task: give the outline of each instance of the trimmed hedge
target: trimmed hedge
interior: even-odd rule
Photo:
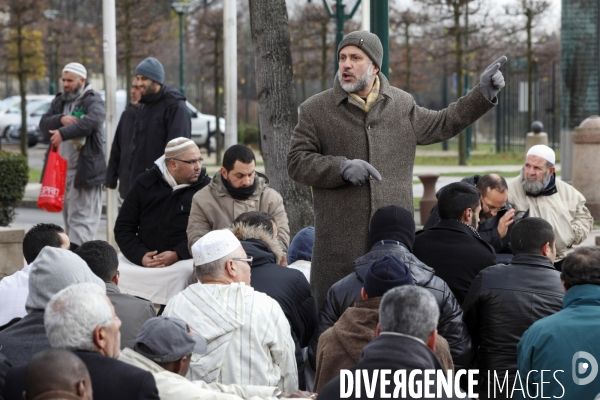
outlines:
[[[252,145],[259,146],[259,131],[258,127],[250,124],[242,123],[238,123],[238,143],[243,144],[247,146]]]
[[[0,150],[0,226],[8,226],[13,220],[15,215],[14,208],[18,206],[24,195],[25,188],[28,181],[28,165],[27,158],[20,154],[3,151]]]

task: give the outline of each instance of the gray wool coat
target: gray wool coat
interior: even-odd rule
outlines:
[[[410,94],[391,86],[383,74],[379,73],[380,95],[367,114],[341,87],[336,76],[333,88],[313,96],[300,106],[298,123],[293,132],[290,151],[287,158],[288,173],[292,179],[313,189],[315,237],[312,261],[311,282],[319,308],[325,298],[328,289],[337,281],[353,271],[353,261],[369,251],[368,232],[371,215],[380,207],[394,204],[413,211],[412,175],[416,146],[440,142],[455,136],[491,109],[497,102],[488,101],[478,86],[444,110],[432,111],[418,106]],[[375,167],[383,178],[380,182],[372,180],[360,187],[343,180],[339,168],[344,158],[365,160]]]

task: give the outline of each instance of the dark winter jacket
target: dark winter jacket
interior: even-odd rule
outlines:
[[[171,250],[176,252],[180,260],[191,258],[187,245],[187,238],[186,231],[193,195],[211,181],[203,167],[197,181],[190,186],[173,191],[172,187],[166,182],[159,168],[155,166],[139,177],[130,189],[124,201],[116,221],[114,231],[116,241],[125,257],[134,264],[141,265],[143,256],[148,252],[156,250],[160,253],[164,251]]]
[[[63,115],[65,102],[61,98],[61,93],[57,94],[48,111],[41,118],[39,125],[42,134],[49,136],[49,131],[58,129],[64,141],[76,138],[86,137],[85,145],[80,150],[74,182],[74,187],[78,189],[102,184],[105,180],[106,168],[105,153],[104,149],[105,141],[103,126],[106,114],[104,102],[99,93],[93,90],[87,90],[76,102],[72,110],[80,110],[84,111],[84,116],[75,123],[65,126],[61,124],[60,119]]]
[[[51,347],[44,327],[44,310],[34,310],[23,318],[20,321],[0,332],[0,343],[1,351],[8,359],[13,367],[25,366],[36,353]]]
[[[94,400],[160,400],[154,377],[151,373],[91,350],[76,350],[74,353],[85,363],[91,379]],[[21,400],[23,391],[25,387],[25,379],[26,367],[14,368],[8,373],[5,394],[5,400]]]
[[[123,112],[119,121],[113,141],[110,154],[106,175],[105,186],[112,189],[117,188],[117,181],[119,181],[119,193],[121,198],[124,199],[130,186],[129,177],[129,164],[131,157],[131,149],[135,128],[135,124],[138,108],[130,103]]]
[[[180,137],[191,138],[191,119],[185,97],[176,89],[163,85],[158,93],[142,96],[139,109],[137,114],[135,130],[131,151],[131,157],[129,165],[130,173],[129,183],[134,182],[136,178],[154,165],[154,161],[163,155],[167,144],[170,140]]]
[[[505,371],[509,370],[509,383],[508,387],[512,388],[517,368],[517,345],[525,331],[536,321],[560,311],[564,294],[559,272],[555,270],[550,259],[542,255],[528,254],[517,254],[508,265],[501,264],[483,269],[473,281],[463,304],[465,322],[469,330],[476,353],[475,367],[480,370],[479,376],[482,389],[487,387],[487,371],[496,370],[504,376]]]
[[[301,349],[307,346],[317,326],[317,312],[316,303],[309,283],[302,272],[292,268],[283,267],[275,263],[281,259],[282,251],[279,242],[263,229],[244,225],[236,225],[233,229],[234,234],[240,240],[247,255],[253,257],[251,273],[251,286],[256,290],[266,294],[278,302],[287,318],[290,324],[292,335],[296,348],[295,352],[299,376],[299,385],[301,389],[305,387],[304,372],[304,365]]]
[[[386,377],[388,384],[385,391],[388,395],[387,397],[381,396],[381,379],[377,379],[375,389],[369,396],[363,380],[361,379],[360,396],[356,396],[357,392],[354,387],[350,396],[342,397],[340,391],[340,379],[339,375],[329,382],[319,393],[317,400],[331,400],[344,398],[357,399],[380,399],[400,396],[391,396],[397,386],[394,382],[394,373],[398,370],[405,370],[405,383],[408,387],[409,377],[412,370],[421,370],[421,374],[415,374],[414,381],[424,385],[424,371],[428,369],[439,370],[444,369],[434,354],[421,340],[405,335],[388,332],[384,332],[365,347],[358,363],[349,369],[354,377],[356,370],[367,370],[369,377],[373,377],[375,371],[381,373],[385,368],[391,371]],[[432,385],[427,392],[436,393],[435,375],[433,375]],[[417,398],[422,400],[423,396],[411,397],[407,387],[406,393],[407,397],[401,397],[409,399]],[[443,390],[441,396],[436,399],[456,398],[454,397],[446,397]],[[348,386],[348,380],[346,380],[346,390]],[[412,387],[417,389],[417,385]]]
[[[445,281],[452,291],[458,302],[462,305],[465,296],[472,282],[481,270],[496,263],[496,255],[492,246],[479,237],[468,225],[456,220],[440,220],[434,227],[426,231],[417,232],[413,249],[413,254],[424,263],[435,270],[435,274]]]
[[[3,395],[6,381],[6,376],[8,372],[11,368],[12,366],[11,364],[6,357],[1,352],[0,355],[0,400],[5,400],[4,399]]]
[[[500,219],[510,208],[507,199],[507,201],[497,214],[484,222],[478,225],[478,232],[481,238],[492,246],[497,254],[502,253],[512,255],[512,250],[510,244],[510,236],[513,224],[509,225],[507,232],[504,238],[500,238],[497,227]],[[431,212],[423,228],[425,230],[432,228],[440,219],[436,203]],[[463,178],[461,181],[475,186],[481,177],[478,175],[473,175],[475,176]],[[444,187],[442,187],[436,194],[437,199],[444,188]]]
[[[471,341],[462,319],[463,317],[462,309],[449,288],[443,280],[434,275],[434,271],[409,252],[399,241],[394,244],[385,242],[386,244],[377,245],[367,254],[355,260],[354,265],[355,272],[347,276],[333,285],[329,291],[319,314],[319,325],[309,345],[308,356],[311,366],[316,368],[315,364],[318,342],[320,335],[337,321],[347,308],[351,307],[355,301],[361,300],[361,291],[365,274],[370,264],[374,261],[388,254],[393,254],[409,266],[415,285],[426,288],[433,294],[440,309],[440,317],[438,325],[438,331],[448,342],[456,369],[467,368],[472,358],[472,352]]]

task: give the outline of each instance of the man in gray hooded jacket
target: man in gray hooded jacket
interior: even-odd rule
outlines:
[[[27,316],[8,328],[0,332],[0,345],[1,351],[9,360],[14,368],[27,364],[33,355],[40,351],[51,347],[46,335],[44,324],[44,309],[52,296],[68,286],[78,283],[89,282],[94,283],[106,290],[104,282],[94,274],[80,257],[70,251],[47,246],[40,253],[32,264],[29,279],[29,293],[26,304]]]

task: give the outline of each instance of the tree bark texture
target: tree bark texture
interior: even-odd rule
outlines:
[[[314,224],[314,215],[312,205],[312,195],[310,188],[299,184],[290,179],[287,173],[286,161],[290,146],[291,136],[298,119],[288,19],[285,0],[250,0],[250,12],[251,32],[255,56],[256,83],[259,105],[259,116],[262,151],[266,174],[269,178],[271,187],[278,191],[283,198],[289,221],[291,238],[303,228]]]

